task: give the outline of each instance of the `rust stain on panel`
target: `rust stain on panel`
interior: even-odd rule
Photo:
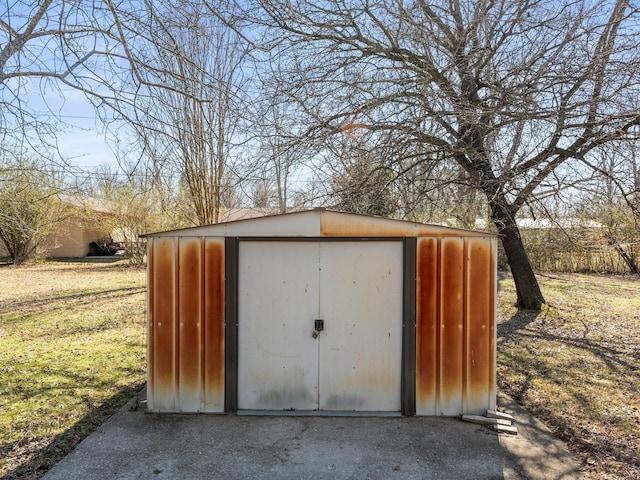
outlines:
[[[467,300],[469,308],[467,339],[468,344],[467,367],[467,394],[468,402],[467,413],[479,413],[487,409],[489,394],[492,363],[492,323],[490,319],[492,296],[491,292],[493,283],[491,263],[492,259],[490,240],[480,239],[470,239],[469,244],[469,266]]]
[[[463,371],[463,356],[464,352],[463,337],[464,329],[463,318],[464,268],[464,241],[460,238],[447,238],[442,240],[441,255],[441,271],[440,330],[440,353],[441,413],[445,415],[458,414],[462,409]]]
[[[375,237],[379,236],[396,237],[437,237],[486,236],[486,233],[467,230],[452,229],[448,227],[385,219],[371,216],[351,215],[326,211],[320,216],[320,235],[324,237],[343,237],[354,236]]]
[[[201,367],[201,304],[202,293],[201,282],[201,261],[200,242],[199,238],[180,238],[179,243],[178,306],[179,344],[178,358],[179,370],[179,410],[189,412],[198,411],[200,407]]]
[[[437,326],[439,322],[437,317],[438,271],[438,243],[436,238],[419,238],[417,246],[416,287],[416,403],[417,413],[421,415],[436,415],[437,381],[437,367],[438,363],[437,350]]]
[[[345,218],[332,216],[330,219],[323,216],[321,220],[320,232],[323,237],[337,237],[360,236],[374,237],[383,236],[413,236],[416,230],[412,227],[407,227],[403,225],[389,224],[385,222],[381,222],[375,217],[369,218],[365,217],[361,218],[354,216],[345,217]]]
[[[153,277],[149,288],[153,288],[153,312],[152,317],[154,322],[153,331],[153,364],[149,366],[153,369],[154,388],[153,396],[154,400],[153,410],[173,410],[175,406],[175,334],[175,257],[174,238],[154,238],[153,255]]]
[[[205,411],[224,411],[225,358],[224,343],[225,326],[224,310],[225,288],[224,239],[210,238],[205,240],[204,293],[204,321],[205,325],[204,336],[204,382]]]

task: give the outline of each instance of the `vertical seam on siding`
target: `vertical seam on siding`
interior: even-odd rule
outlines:
[[[469,278],[470,258],[469,243],[467,237],[463,241],[463,285],[462,306],[463,310],[462,315],[462,341],[463,345],[462,354],[462,413],[468,413],[468,392],[469,370],[469,324],[470,320],[469,315]]]
[[[174,344],[174,404],[178,412],[181,411],[180,398],[180,262],[180,237],[175,237],[174,242],[174,310],[173,314]]]
[[[317,243],[317,294],[317,314],[316,318],[322,319],[323,313],[321,310],[322,266],[322,245],[319,240]],[[316,373],[316,401],[317,409],[320,410],[321,400],[321,387],[320,383],[321,373],[321,346],[322,336],[320,336],[315,343],[317,348],[316,355],[317,364]],[[321,223],[323,217],[321,215]]]
[[[442,277],[442,237],[437,237],[436,254],[436,316],[435,320],[436,324],[435,334],[436,350],[436,364],[435,368],[436,382],[436,389],[435,394],[436,398],[435,411],[436,415],[440,415],[442,411],[441,408],[441,397],[442,391],[441,387],[442,377],[442,357],[441,339],[442,321]]]
[[[490,344],[489,346],[491,359],[490,364],[489,394],[489,405],[495,410],[497,401],[496,396],[496,378],[497,360],[496,356],[497,342],[496,314],[497,306],[497,239],[493,237],[490,241],[491,248],[490,251],[490,262],[491,280],[489,288],[489,292],[491,297],[489,303],[490,313],[489,318],[491,333],[488,335]]]
[[[417,379],[416,372],[416,286],[417,252],[417,241],[415,237],[409,238],[405,237],[402,242],[403,252],[403,300],[402,329],[401,396],[401,407],[403,415],[416,415],[416,383]]]
[[[225,329],[224,333],[225,351],[225,367],[224,380],[225,384],[224,401],[224,412],[237,412],[238,400],[238,296],[239,258],[239,237],[225,237],[224,260],[225,288],[224,295],[224,313]]]
[[[155,383],[153,378],[154,374],[154,350],[155,346],[154,337],[154,297],[154,284],[153,279],[154,271],[153,239],[149,238],[147,246],[147,262],[148,266],[147,277],[147,314],[148,316],[147,335],[147,405],[152,411],[154,398],[153,393]]]
[[[200,381],[200,411],[205,412],[205,380],[206,354],[205,350],[206,346],[206,323],[205,319],[206,309],[206,287],[207,289],[205,267],[206,269],[206,239],[203,235],[200,239],[200,280],[199,284],[200,290],[199,294],[200,298]]]

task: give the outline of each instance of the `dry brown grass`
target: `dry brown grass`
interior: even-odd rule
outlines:
[[[540,312],[518,312],[512,304],[515,295],[512,278],[503,275],[499,283],[498,334],[498,378],[500,387],[547,424],[569,447],[582,463],[585,476],[600,479],[640,479],[640,281],[639,277],[571,274],[538,275],[548,305]]]

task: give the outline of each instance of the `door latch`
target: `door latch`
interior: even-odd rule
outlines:
[[[313,338],[317,338],[319,336],[320,332],[324,330],[324,320],[322,319],[315,319],[314,324],[314,330],[312,333]]]

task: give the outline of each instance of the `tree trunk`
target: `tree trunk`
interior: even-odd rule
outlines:
[[[495,193],[488,197],[492,220],[496,226],[504,248],[515,284],[517,293],[517,307],[521,309],[540,310],[543,303],[546,303],[541,291],[522,241],[511,206],[507,202],[503,195]]]
[[[632,256],[628,254],[620,244],[612,231],[610,231],[605,233],[605,237],[609,245],[612,246],[619,255],[627,265],[631,273],[636,274],[640,273],[640,268],[639,270],[638,264]]]

